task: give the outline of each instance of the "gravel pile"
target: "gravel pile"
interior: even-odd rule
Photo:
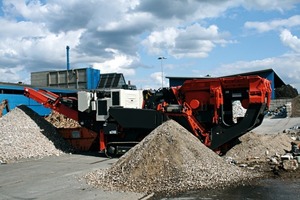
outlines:
[[[69,144],[64,141],[62,137],[57,133],[55,128],[48,122],[26,106],[19,106],[14,109],[1,118],[0,119],[0,162],[3,163],[11,162],[26,158],[39,158],[54,155],[58,156],[66,152],[70,152],[71,148]]]
[[[249,180],[259,175],[251,173],[234,165],[228,163],[222,158],[205,146],[195,137],[180,125],[173,120],[169,120],[154,130],[143,140],[124,155],[114,164],[109,169],[103,170],[99,170],[89,173],[85,176],[87,183],[94,186],[111,190],[128,191],[144,193],[158,193],[171,194],[190,190],[205,189],[223,187]]]
[[[81,127],[79,123],[78,122],[63,115],[55,111],[52,111],[45,119],[49,122],[54,126],[57,128],[76,128]]]
[[[291,150],[291,141],[292,141],[291,137],[286,134],[282,133],[278,134],[258,134],[251,132],[240,137],[239,139],[241,143],[235,146],[226,153],[226,157],[230,157],[239,162],[249,161],[255,159],[259,160],[264,161],[271,156],[273,156],[276,154],[284,154],[286,150]]]

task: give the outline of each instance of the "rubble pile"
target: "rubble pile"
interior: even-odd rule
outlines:
[[[300,127],[299,125],[295,125],[297,126],[294,126],[290,128],[283,130],[283,134],[284,133],[291,137],[292,140],[296,141],[300,141]]]
[[[70,152],[71,148],[69,144],[65,142],[61,136],[57,133],[55,128],[43,118],[29,108],[25,106],[19,106],[14,109],[1,118],[0,119],[0,162],[3,163],[11,162],[26,158],[39,158],[47,156],[54,155],[58,156],[66,152]]]
[[[234,165],[228,163],[222,158],[208,148],[189,132],[173,120],[169,120],[154,130],[143,140],[124,155],[114,164],[109,169],[103,170],[103,169],[88,173],[85,177],[88,184],[107,189],[112,190],[128,191],[146,193],[153,193],[151,192],[170,194],[190,190],[223,187],[238,183],[240,184],[246,181],[258,176],[258,174],[244,170]]]
[[[283,106],[280,106],[273,110],[269,110],[267,114],[267,117],[278,118],[284,118],[288,116],[287,107],[286,105],[281,105]]]
[[[49,122],[54,126],[57,128],[76,128],[81,127],[79,123],[78,122],[63,115],[55,111],[52,111],[45,119]]]
[[[275,174],[278,174],[279,170],[283,169],[285,171],[293,171],[298,169],[300,161],[300,142],[297,140],[298,138],[289,134],[284,133],[280,133],[275,135],[271,134],[261,135],[263,134],[257,134],[253,133],[248,133],[240,138],[241,143],[235,146],[230,150],[226,154],[226,160],[231,163],[233,163],[241,167],[246,167],[249,169],[256,169],[259,171],[264,171],[264,170],[276,172]]]
[[[286,134],[258,134],[251,132],[240,137],[239,139],[241,143],[236,145],[226,153],[226,156],[232,158],[238,162],[242,162],[254,160],[265,161],[271,156],[278,154],[283,154],[285,153],[284,149],[289,150],[291,147],[291,143],[292,139]]]

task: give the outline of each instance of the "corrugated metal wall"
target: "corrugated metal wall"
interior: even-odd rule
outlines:
[[[95,69],[91,68],[81,68],[83,69],[64,70],[58,71],[36,72],[32,72],[31,75],[31,85],[46,87],[71,88],[69,89],[93,89],[97,88],[98,83],[100,79],[100,70]]]

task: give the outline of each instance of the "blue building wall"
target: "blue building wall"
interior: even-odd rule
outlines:
[[[39,103],[35,101],[24,96],[24,85],[13,84],[5,83],[0,83],[0,103],[3,99],[7,99],[11,110],[20,105],[25,105],[27,106],[39,114],[39,115],[44,116],[49,115],[51,111],[51,109],[46,108]],[[92,90],[97,88],[100,80],[100,70],[91,68],[86,68],[84,69],[78,69],[83,71],[85,75],[84,75],[86,79],[85,85],[87,90]],[[42,86],[38,88],[33,88],[36,89],[44,89],[53,92],[53,93],[71,96],[76,96],[77,92],[77,89],[69,89],[61,87],[58,88],[58,84],[56,88],[54,88]],[[6,114],[6,110],[4,110],[3,114]],[[40,72],[42,74],[46,74],[41,72]],[[38,71],[37,74],[39,73]],[[30,87],[32,86],[27,86]]]
[[[27,106],[39,114],[39,115],[44,116],[49,115],[51,111],[50,109],[46,108],[37,102],[24,96],[25,95],[17,94],[0,94],[0,101],[4,100],[2,99],[7,99],[8,101],[10,110],[11,110],[20,105],[25,105]],[[8,112],[5,110],[4,109],[3,114],[5,114]]]
[[[90,90],[92,89],[96,89],[100,80],[100,70],[95,69],[91,68],[87,68],[86,70],[86,74],[87,78],[86,76],[87,83],[86,88]]]
[[[27,106],[39,114],[39,115],[44,116],[48,115],[51,113],[51,109],[45,108],[44,106],[37,102],[23,95],[24,93],[24,86],[20,85],[16,85],[0,84],[0,102],[2,102],[2,100],[7,99],[8,101],[9,106],[10,110],[11,110],[20,105],[25,105]],[[77,90],[62,89],[48,88],[42,88],[40,89],[45,89],[50,91],[54,93],[65,95],[75,95],[77,92]],[[4,109],[3,114],[5,114],[8,112]],[[37,89],[39,88],[34,88]]]

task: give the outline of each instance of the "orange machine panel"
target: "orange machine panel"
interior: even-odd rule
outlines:
[[[98,135],[97,133],[88,129],[83,127],[78,127],[80,128],[62,128],[58,129],[58,131],[64,139],[68,141],[72,145],[75,150],[82,151],[87,151],[91,150],[92,145],[96,142]]]

